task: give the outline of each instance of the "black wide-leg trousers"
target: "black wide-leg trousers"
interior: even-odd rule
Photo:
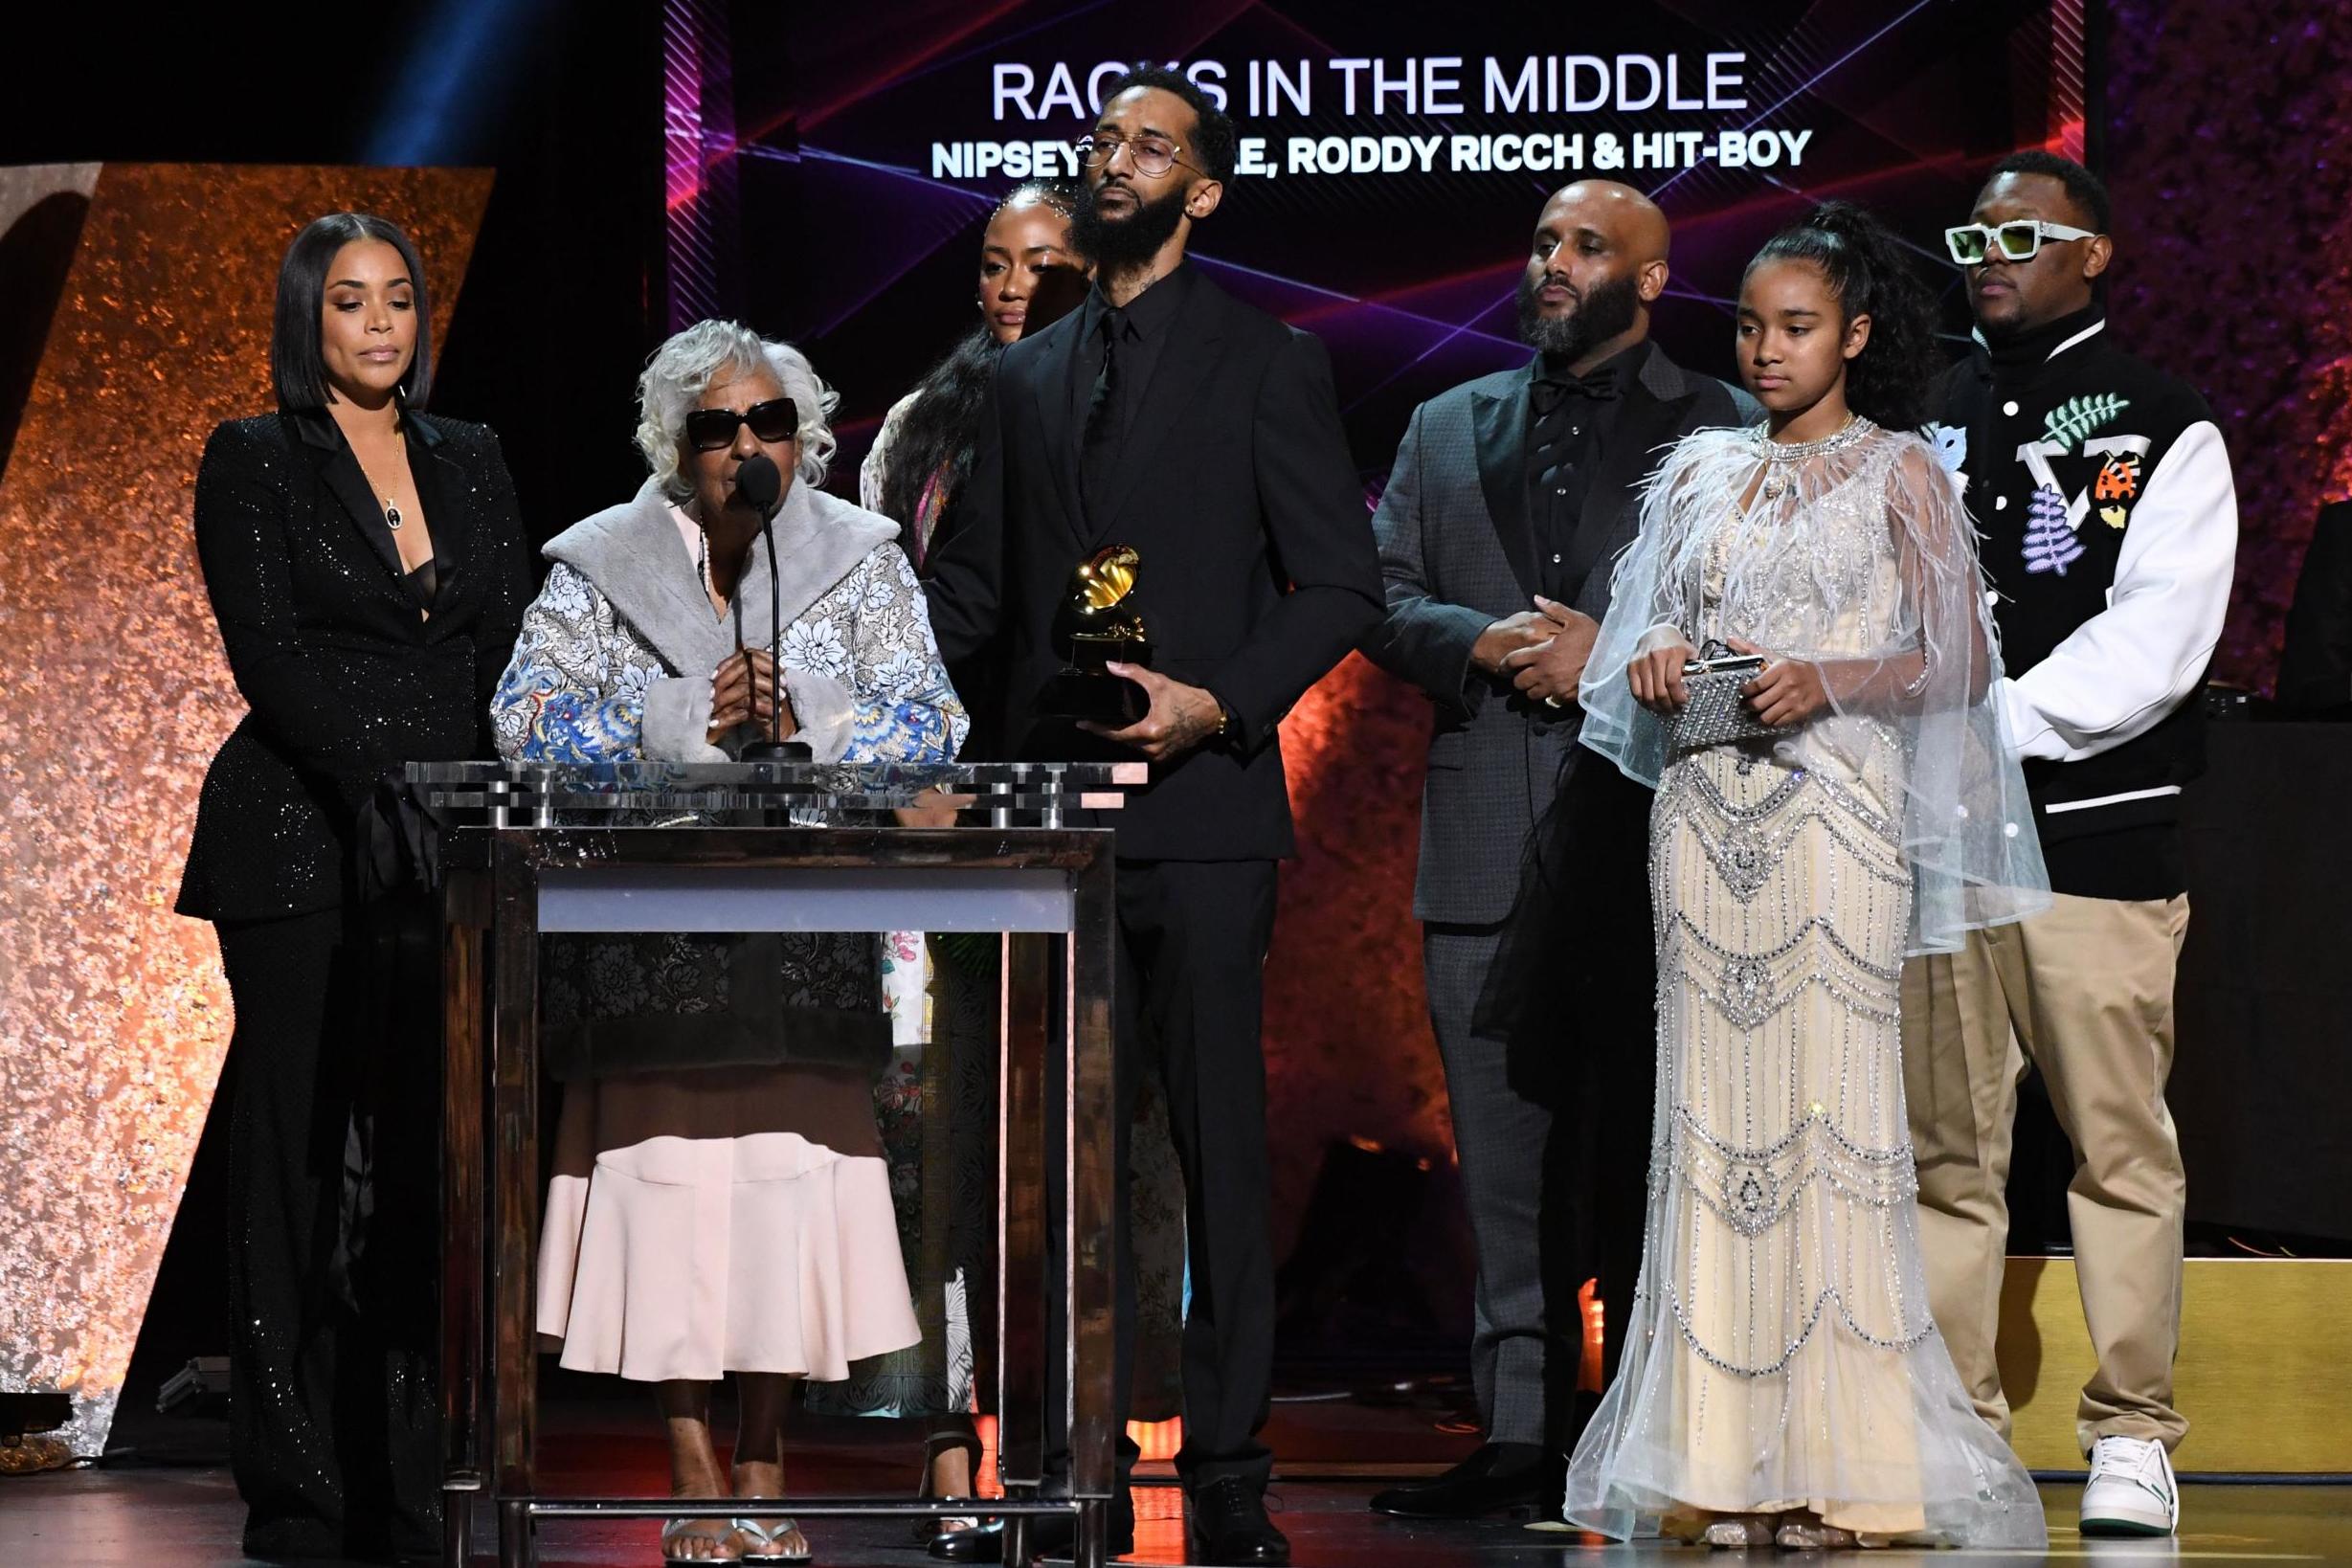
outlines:
[[[336,1556],[350,1548],[435,1548],[439,1541],[438,1399],[434,1378],[437,1265],[438,1064],[431,1019],[438,1000],[410,941],[404,965],[397,941],[336,909],[219,927],[220,947],[235,1010],[226,1281],[231,1306],[231,1467],[248,1510],[247,1549],[278,1556]]]

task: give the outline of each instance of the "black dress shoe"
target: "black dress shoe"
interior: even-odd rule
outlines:
[[[965,1563],[998,1563],[1002,1557],[1001,1523],[988,1520],[976,1528],[962,1529],[934,1534],[926,1545],[927,1555],[936,1560]]]
[[[1445,1473],[1426,1482],[1398,1487],[1376,1493],[1369,1505],[1374,1512],[1412,1518],[1468,1519],[1514,1508],[1540,1509],[1548,1500],[1557,1501],[1558,1466],[1546,1463],[1543,1450],[1535,1445],[1489,1444]]]
[[[927,1548],[929,1555],[941,1560],[963,1562],[1001,1562],[1003,1556],[1003,1520],[994,1518],[975,1530],[954,1532],[935,1537]],[[1033,1557],[1071,1560],[1074,1552],[1075,1520],[1067,1516],[1047,1516],[1031,1520],[1028,1546]],[[1116,1557],[1134,1551],[1134,1513],[1131,1500],[1122,1498],[1112,1502],[1108,1526],[1107,1555]]]
[[[1195,1561],[1225,1568],[1242,1568],[1245,1565],[1279,1565],[1290,1562],[1290,1549],[1287,1537],[1270,1523],[1260,1490],[1241,1476],[1228,1475],[1194,1488],[1189,1498],[1189,1525]]]

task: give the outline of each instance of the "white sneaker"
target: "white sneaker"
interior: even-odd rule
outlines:
[[[2091,1456],[2091,1473],[2082,1497],[2079,1526],[2084,1536],[2142,1536],[2173,1534],[2179,1516],[2179,1494],[2166,1451],[2161,1443],[2117,1435],[2099,1436]]]

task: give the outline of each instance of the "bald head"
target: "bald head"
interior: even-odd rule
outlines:
[[[1669,225],[1658,206],[1641,191],[1616,181],[1581,180],[1562,188],[1548,200],[1540,214],[1518,300],[1522,339],[1545,353],[1566,361],[1580,372],[1647,337],[1649,305],[1664,292],[1668,280]]]
[[[1664,213],[1646,194],[1624,183],[1607,180],[1579,180],[1562,188],[1548,200],[1543,217],[1559,216],[1572,225],[1588,225],[1611,236],[1622,249],[1641,262],[1665,262],[1669,258],[1671,232]]]

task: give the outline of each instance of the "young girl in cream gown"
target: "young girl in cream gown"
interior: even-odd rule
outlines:
[[[1992,700],[2000,665],[1975,548],[1956,482],[1914,428],[1934,364],[1932,309],[1891,236],[1861,211],[1834,203],[1767,243],[1743,279],[1736,333],[1741,374],[1769,415],[1758,428],[1696,432],[1661,465],[1583,681],[1584,741],[1657,790],[1649,847],[1659,980],[1658,1086],[1645,1260],[1622,1367],[1569,1465],[1565,1516],[1609,1536],[1669,1534],[1727,1546],[2042,1545],[2047,1536],[2036,1491],[2013,1454],[1973,1410],[1927,1309],[1899,1057],[1896,1000],[1905,955],[1951,947],[1964,929],[2018,919],[2049,901],[2032,818]],[[1768,660],[1740,696],[1772,734],[1702,746],[1673,728],[1688,696],[1683,662],[1712,641]]]

